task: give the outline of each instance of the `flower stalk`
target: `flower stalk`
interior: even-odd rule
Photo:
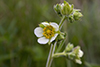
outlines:
[[[51,45],[48,57],[46,65],[46,67],[50,67],[50,63],[51,65],[50,61],[51,63],[52,54],[54,46],[52,43]]]
[[[66,16],[63,16],[59,24],[59,29],[61,29],[63,25],[64,20],[65,22]]]
[[[55,47],[56,47],[57,42],[56,40],[54,46],[52,43],[51,46],[49,53],[48,59],[46,65],[46,67],[50,67],[52,63],[53,59],[53,55],[55,51]],[[65,16],[64,15],[60,22],[59,27],[61,29],[63,24],[65,20]]]
[[[54,53],[57,42],[57,40],[54,45],[52,43],[51,46],[48,57],[46,65],[46,67],[50,67],[52,63],[53,59],[53,57],[52,57]]]
[[[61,53],[56,53],[52,56],[55,57],[66,56],[67,54],[63,52]]]

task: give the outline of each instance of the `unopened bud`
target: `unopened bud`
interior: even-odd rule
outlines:
[[[73,15],[70,15],[69,17],[69,21],[70,23],[74,22],[74,20]]]
[[[68,2],[64,1],[64,6],[63,6],[61,11],[63,15],[69,15],[70,13],[70,6]]]
[[[74,46],[73,45],[73,44],[68,43],[67,47],[65,48],[65,52],[68,52],[72,50]]]
[[[83,16],[82,13],[81,13],[77,11],[75,11],[73,15],[75,20],[78,20]]]
[[[78,46],[74,48],[73,51],[75,54],[77,58],[79,58],[83,56],[83,52],[80,48],[79,46]]]
[[[76,55],[72,52],[68,53],[68,58],[72,59],[73,60],[75,56]]]
[[[64,33],[60,33],[58,37],[58,40],[62,40],[66,38],[64,37],[66,37]]]
[[[54,4],[54,9],[58,15],[62,16],[61,13],[61,5],[60,4],[56,4],[55,6]]]

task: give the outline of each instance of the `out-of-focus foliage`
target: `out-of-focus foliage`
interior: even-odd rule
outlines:
[[[60,0],[0,0],[0,67],[45,67],[46,62],[49,51],[50,46],[48,45],[41,45],[37,43],[37,39],[35,35],[33,34],[34,28],[38,26],[39,23],[41,23],[41,21],[54,21],[58,23],[59,23],[60,19],[54,11],[53,9],[53,5],[54,5],[57,3],[64,2]],[[92,65],[88,63],[99,64],[100,64],[100,24],[100,10],[99,6],[100,1],[98,0],[66,0],[70,3],[76,4],[75,5],[75,7],[81,9],[84,16],[81,21],[76,22],[72,23],[67,23],[65,22],[63,29],[66,30],[67,28],[68,36],[68,41],[76,45],[80,45],[81,46],[83,51],[84,51],[84,58],[82,58],[83,64],[81,65],[79,65],[69,60],[64,58],[60,58],[54,59],[52,66],[53,67],[100,67],[99,65]],[[86,65],[85,62],[88,62]],[[64,46],[63,48],[65,48]]]

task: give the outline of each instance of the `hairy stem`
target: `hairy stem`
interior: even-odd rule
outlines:
[[[65,56],[67,55],[63,52],[61,53],[57,53],[52,56],[54,57]]]
[[[54,46],[52,43],[51,46],[49,54],[46,65],[46,67],[50,67],[52,63],[53,59],[53,57],[52,57],[55,51],[55,46],[56,48],[57,41],[55,41]],[[59,29],[61,29],[64,21],[65,20],[65,16],[63,16],[59,24]]]
[[[59,28],[61,29],[65,20],[65,16],[63,16],[59,24]]]
[[[50,63],[52,56],[52,54],[54,46],[52,43],[51,45],[48,57],[46,65],[46,67],[50,67]]]
[[[52,51],[52,56],[53,56],[54,52],[55,52],[55,48],[57,43],[57,40],[54,45],[53,52]],[[50,65],[51,66],[53,59],[53,57],[51,58]]]

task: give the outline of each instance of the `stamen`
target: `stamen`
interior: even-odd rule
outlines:
[[[42,30],[44,31],[43,34],[47,39],[49,39],[54,36],[55,30],[51,25],[46,27]]]

